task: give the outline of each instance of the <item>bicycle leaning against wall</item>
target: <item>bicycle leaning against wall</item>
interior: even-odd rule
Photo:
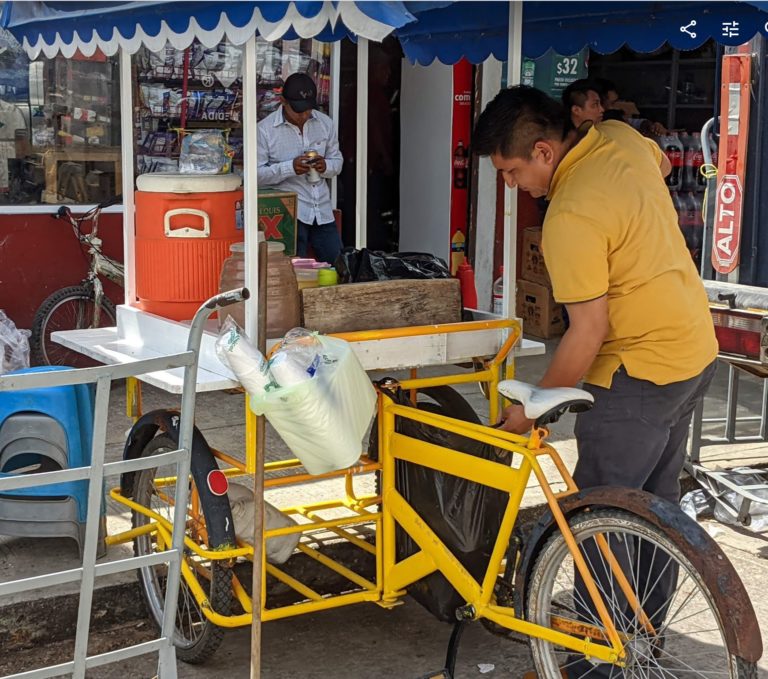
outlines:
[[[88,269],[85,277],[79,284],[60,288],[48,296],[37,309],[32,326],[30,342],[31,358],[36,365],[68,365],[74,367],[82,367],[93,364],[81,354],[53,342],[50,336],[54,331],[88,329],[114,326],[116,322],[115,306],[105,295],[100,275],[123,287],[124,285],[124,265],[102,253],[102,241],[98,234],[99,218],[102,210],[121,201],[122,196],[116,196],[96,206],[79,217],[75,217],[68,206],[61,206],[53,217],[66,220],[70,225],[88,262]],[[86,232],[83,227],[89,222],[91,228]]]

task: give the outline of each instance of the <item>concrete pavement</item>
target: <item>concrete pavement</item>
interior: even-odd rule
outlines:
[[[265,624],[263,676],[276,679],[300,677],[367,679],[377,677],[416,677],[441,666],[451,627],[438,622],[409,598],[404,605],[388,611],[369,604]],[[53,594],[44,590],[0,602],[0,644],[5,652],[0,660],[0,676],[41,665],[40,645],[55,648],[65,661],[77,586],[63,586]],[[100,589],[94,608],[95,625],[108,648],[131,634],[150,636],[139,599],[135,576],[133,572],[99,580]],[[470,625],[461,647],[458,677],[494,676],[520,677],[531,663],[526,645],[492,637],[479,625]],[[768,629],[768,605],[760,595],[768,584],[768,539],[708,520],[704,525],[725,549],[751,593],[763,630]],[[79,566],[74,542],[56,539],[34,541],[0,536],[0,581]],[[243,395],[219,392],[198,396],[197,423],[213,446],[234,453],[244,450]],[[248,677],[249,630],[230,631],[225,643],[210,665],[201,668],[180,664],[179,677]],[[768,462],[767,444],[705,447],[702,454],[708,464],[727,466]],[[112,391],[107,459],[119,459],[129,422],[125,415],[122,389]],[[269,491],[268,500],[281,507],[313,497],[326,497],[333,482]],[[152,656],[88,673],[93,677],[145,678],[153,676],[154,664]],[[553,427],[551,438],[571,470],[577,457],[572,436],[573,416],[569,415]],[[755,379],[743,379],[739,403],[740,414],[759,414],[762,395],[761,384]],[[721,369],[707,398],[706,415],[722,415],[725,407],[726,371]],[[529,357],[518,362],[518,378],[534,382],[542,373],[549,357]],[[144,410],[178,404],[173,396],[146,388]],[[110,501],[109,506],[109,529],[112,534],[129,525],[130,517]],[[461,390],[480,414],[487,406],[475,384],[461,386]],[[273,433],[268,438],[269,459],[280,459],[289,453]],[[533,483],[524,498],[524,506],[533,510],[543,498]],[[112,561],[133,554],[130,545],[111,547],[106,558]],[[716,427],[710,423],[706,431],[713,434]],[[760,666],[768,673],[768,663]]]

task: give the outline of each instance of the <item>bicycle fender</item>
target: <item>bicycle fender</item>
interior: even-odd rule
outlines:
[[[194,426],[191,456],[191,473],[200,498],[200,502],[205,519],[209,545],[211,549],[234,548],[236,544],[234,524],[227,494],[216,495],[211,492],[207,481],[208,473],[219,468],[215,458],[203,435],[198,428]],[[178,446],[180,413],[174,410],[155,410],[144,415],[134,424],[129,433],[123,453],[123,460],[135,459],[141,456],[142,451],[159,432],[166,433]],[[121,494],[133,498],[135,471],[121,475]]]
[[[675,504],[641,490],[602,486],[583,490],[562,499],[559,504],[566,517],[570,517],[580,511],[592,508],[612,508],[627,511],[644,519],[671,537],[701,576],[712,594],[721,619],[729,623],[723,626],[729,653],[755,664],[762,656],[762,639],[756,615],[749,597],[734,567],[714,539],[696,522],[689,517]],[[557,528],[551,510],[547,509],[527,535],[520,562],[515,578],[515,607],[517,615],[524,617],[525,588],[537,556],[546,541]]]

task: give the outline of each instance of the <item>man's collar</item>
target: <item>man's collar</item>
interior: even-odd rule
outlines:
[[[559,183],[567,172],[572,167],[593,150],[600,142],[602,135],[596,127],[590,121],[586,121],[587,124],[583,123],[576,132],[577,135],[572,144],[560,161],[553,174],[549,189],[546,198],[549,202],[553,197]]]
[[[274,121],[273,126],[276,127],[282,124],[291,124],[285,119],[284,114],[284,109],[282,105],[276,111],[277,114]],[[310,119],[315,119],[317,111],[313,109],[310,116]]]

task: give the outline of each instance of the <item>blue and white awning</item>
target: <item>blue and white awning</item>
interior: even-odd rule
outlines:
[[[98,49],[110,56],[122,48],[132,55],[142,46],[158,52],[167,42],[179,49],[187,47],[196,39],[207,47],[213,47],[225,38],[234,44],[242,44],[255,34],[269,41],[281,39],[312,38],[327,42],[338,40],[349,35],[380,41],[394,30],[414,20],[405,3],[397,1],[276,1],[258,0],[231,2],[223,0],[183,1],[154,0],[112,1],[105,0],[83,1],[8,1],[4,3],[0,25],[13,33],[31,57],[62,55],[69,58],[77,51],[89,57]],[[427,8],[449,3],[424,3]]]
[[[722,44],[735,46],[747,42],[758,33],[768,36],[768,0],[708,2],[598,1],[575,2],[524,0],[523,5],[522,56],[536,58],[553,48],[558,54],[571,55],[586,47],[602,54],[612,53],[625,45],[638,52],[651,52],[666,44],[681,50],[693,50],[711,38]],[[436,59],[445,64],[453,64],[463,58],[479,64],[492,55],[503,62],[507,57],[509,3],[480,0],[476,2],[460,1],[441,8],[421,8],[416,4],[411,10],[418,19],[396,30],[406,56],[412,63],[427,65]]]

